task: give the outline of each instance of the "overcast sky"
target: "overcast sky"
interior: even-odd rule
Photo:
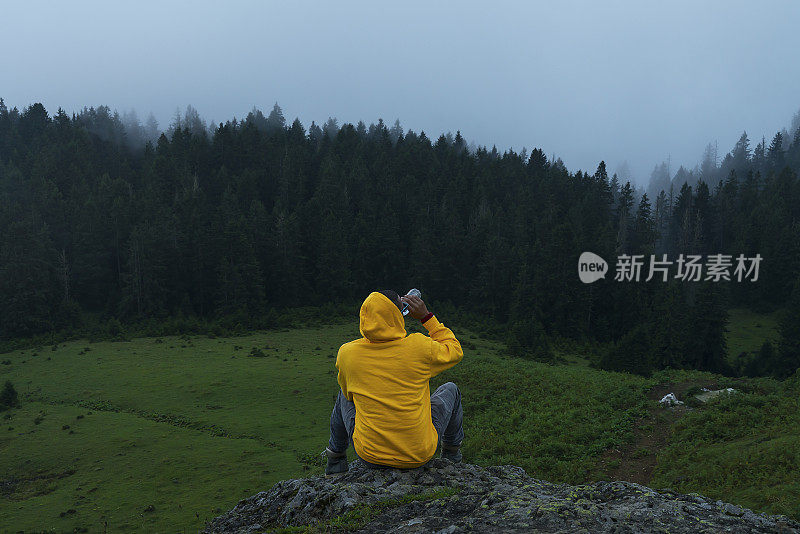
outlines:
[[[151,110],[166,129],[177,107],[194,106],[205,120],[223,121],[245,115],[254,105],[268,112],[277,100],[289,121],[298,116],[305,126],[335,116],[341,122],[401,121],[403,127],[435,137],[442,132],[460,130],[467,140],[501,149],[538,147],[563,159],[570,170],[593,170],[603,158],[612,172],[625,159],[639,182],[645,184],[654,165],[671,156],[673,171],[680,163],[692,167],[700,161],[705,145],[717,139],[721,155],[730,150],[743,129],[755,140],[788,126],[800,103],[800,2],[707,1],[457,2],[265,2],[226,1],[50,2],[4,0],[0,5],[0,95],[11,108],[42,102],[51,114],[60,106],[68,112],[105,104],[122,113],[134,107],[143,121]]]

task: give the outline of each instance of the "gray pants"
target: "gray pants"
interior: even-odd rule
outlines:
[[[463,423],[463,413],[460,391],[454,383],[449,382],[440,386],[430,397],[432,422],[438,434],[439,444],[450,446],[459,446],[464,438]],[[331,415],[329,449],[337,453],[344,452],[352,441],[352,436],[355,424],[356,407],[352,401],[348,401],[340,390]]]

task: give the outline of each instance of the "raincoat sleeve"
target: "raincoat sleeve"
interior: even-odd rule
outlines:
[[[340,348],[337,356],[335,366],[338,370],[337,381],[345,398],[350,401],[353,401],[352,394],[348,390],[347,386],[346,373],[346,369],[347,368],[343,369],[342,360],[342,349]]]
[[[431,341],[431,377],[436,375],[460,362],[463,356],[463,349],[451,330],[438,321],[434,315],[422,324],[428,330]]]

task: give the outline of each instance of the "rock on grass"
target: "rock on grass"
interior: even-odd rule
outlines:
[[[687,495],[655,490],[631,482],[598,482],[576,486],[554,484],[529,477],[521,468],[513,466],[480,467],[467,464],[458,465],[436,458],[425,467],[409,470],[387,469],[368,469],[357,461],[346,474],[336,478],[318,477],[281,481],[269,490],[240,501],[235,508],[209,522],[204,531],[208,533],[246,533],[279,530],[288,527],[309,527],[310,532],[339,531],[382,532],[392,531],[413,532],[598,532],[745,533],[800,532],[800,524],[782,516],[768,516],[720,501],[713,501],[696,494]]]

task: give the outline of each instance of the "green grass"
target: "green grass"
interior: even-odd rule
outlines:
[[[134,339],[128,342],[72,342],[3,354],[12,363],[0,367],[0,381],[12,380],[23,403],[0,428],[0,467],[6,481],[17,480],[12,493],[1,497],[0,529],[97,530],[107,522],[110,531],[197,530],[204,521],[233,506],[237,501],[284,479],[320,471],[317,456],[327,443],[329,415],[337,390],[333,357],[340,344],[358,336],[355,323],[270,332],[220,340],[197,336]],[[506,357],[504,346],[463,331],[457,333],[467,348],[466,360],[437,379],[457,381],[464,391],[468,440],[465,449],[468,460],[485,464],[518,463],[539,477],[560,481],[584,481],[597,454],[629,433],[633,415],[640,409],[644,379],[572,366],[553,366]]]
[[[499,351],[486,350],[466,357],[464,362],[435,379],[433,386],[447,380],[455,381],[462,391],[465,414],[465,433],[464,454],[469,461],[485,464],[517,464],[535,477],[557,482],[578,483],[590,480],[595,472],[598,457],[607,449],[630,439],[635,419],[645,413],[647,405],[645,393],[650,386],[650,380],[638,376],[602,371],[574,365],[551,365],[505,356]]]
[[[749,379],[730,384],[741,393],[721,397],[686,414],[676,422],[669,442],[658,456],[658,462],[652,486],[667,487],[683,492],[700,492],[709,497],[736,503],[758,510],[800,518],[800,389],[796,381],[782,384],[771,379]]]
[[[197,531],[206,520],[231,507],[240,499],[270,487],[275,481],[306,474],[311,460],[326,446],[330,408],[338,390],[333,365],[338,346],[358,334],[354,325],[332,326],[266,333],[228,339],[163,337],[99,343],[73,342],[60,345],[55,352],[48,347],[5,354],[11,365],[0,365],[0,381],[11,380],[21,396],[22,408],[9,411],[0,428],[0,469],[4,480],[21,479],[11,495],[0,495],[0,531],[41,529],[63,531],[84,528],[95,532],[107,522],[109,531],[141,530]],[[248,357],[253,346],[262,350],[266,357]]]
[[[757,352],[765,341],[778,342],[778,333],[777,329],[779,320],[780,312],[760,313],[744,308],[729,309],[729,321],[727,328],[726,338],[728,349],[729,361],[734,362],[740,353],[744,352],[749,353]]]
[[[0,359],[0,384],[11,379],[20,395],[21,407],[0,414],[0,531],[102,531],[107,521],[108,532],[197,531],[205,521],[231,508],[241,499],[268,488],[277,481],[321,472],[319,454],[327,443],[329,415],[338,388],[333,363],[339,345],[358,336],[356,323],[262,332],[235,338],[182,337],[142,338],[124,342],[71,342],[6,353]],[[630,441],[635,421],[654,404],[645,395],[655,382],[707,380],[742,390],[742,396],[697,409],[678,422],[674,435],[660,452],[654,485],[699,492],[760,510],[800,516],[797,480],[800,474],[797,396],[770,379],[738,380],[691,372],[657,373],[652,379],[591,369],[564,351],[568,364],[551,365],[509,357],[504,346],[461,329],[455,331],[467,351],[463,362],[433,380],[432,388],[451,379],[462,389],[465,413],[465,461],[487,465],[512,464],[523,466],[532,476],[556,482],[579,483],[606,477],[599,461],[605,450]]]

